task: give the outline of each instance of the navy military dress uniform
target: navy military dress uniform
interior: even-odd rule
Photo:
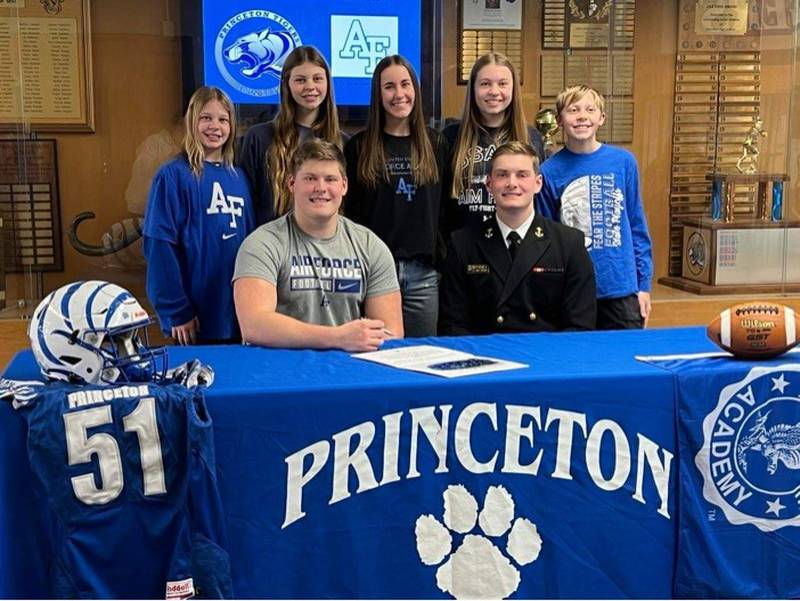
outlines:
[[[451,236],[440,292],[440,311],[439,334],[452,335],[594,329],[596,317],[595,282],[592,262],[584,244],[584,235],[576,229],[553,222],[536,214],[526,235],[517,249],[513,260],[495,219],[459,230]]]

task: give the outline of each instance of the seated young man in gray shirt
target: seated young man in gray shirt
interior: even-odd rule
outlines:
[[[245,241],[238,252],[233,279],[236,311],[243,339],[247,343],[277,347],[339,349],[350,351],[377,350],[386,338],[403,336],[401,298],[393,260],[389,249],[374,233],[338,214],[347,188],[344,158],[339,148],[331,143],[315,138],[303,144],[293,157],[289,188],[294,200],[293,210],[284,216],[259,227]]]

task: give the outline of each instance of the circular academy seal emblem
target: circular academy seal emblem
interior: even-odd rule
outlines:
[[[720,394],[718,405],[703,421],[704,445],[694,458],[704,480],[703,493],[705,499],[721,508],[729,522],[736,524],[752,524],[764,531],[772,531],[787,526],[800,525],[800,386],[800,365],[784,365],[776,367],[754,367],[742,381],[725,387]]]
[[[281,71],[285,60],[289,53],[302,43],[300,36],[292,24],[282,16],[271,11],[254,9],[241,12],[233,16],[225,23],[217,34],[214,49],[215,63],[225,81],[241,93],[260,99],[279,95]]]
[[[687,244],[687,262],[689,269],[693,275],[698,275],[702,273],[705,268],[706,258],[706,254],[705,241],[700,233],[694,231],[689,238]]]

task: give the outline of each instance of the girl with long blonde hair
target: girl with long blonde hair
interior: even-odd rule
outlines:
[[[461,120],[445,127],[442,132],[449,144],[451,150],[449,160],[453,176],[445,209],[444,229],[446,234],[471,223],[482,223],[494,215],[494,200],[485,185],[490,161],[496,148],[506,142],[515,141],[529,142],[536,152],[540,161],[544,159],[543,141],[541,135],[535,128],[527,126],[522,104],[518,75],[512,62],[503,54],[491,52],[478,58],[471,70]]]
[[[352,138],[345,146],[349,188],[344,204],[346,216],[372,229],[386,244],[394,255],[401,291],[405,337],[435,336],[438,314],[438,280],[435,264],[442,196],[446,194],[445,175],[447,148],[442,135],[425,125],[419,83],[413,67],[402,55],[386,56],[379,62],[373,74],[367,128]]]
[[[342,147],[348,137],[340,131],[329,66],[321,54],[314,46],[299,46],[288,55],[282,67],[280,89],[280,106],[277,114],[272,121],[253,126],[248,130],[242,143],[240,165],[247,175],[253,190],[257,226],[287,213],[291,205],[291,198],[287,186],[292,156],[302,142],[312,137],[324,139]]]
[[[144,224],[144,253],[147,260],[147,294],[159,317],[163,332],[180,344],[235,342],[240,338],[234,310],[231,282],[236,255],[240,245],[253,228],[254,220],[249,187],[244,173],[234,165],[234,141],[236,130],[236,114],[232,102],[221,89],[203,86],[194,92],[185,114],[185,132],[181,154],[164,164],[155,175],[151,186]]]

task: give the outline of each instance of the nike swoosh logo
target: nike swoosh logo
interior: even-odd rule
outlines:
[[[339,286],[339,291],[343,291],[352,289],[357,287],[360,284],[357,282],[352,282],[354,283],[343,285],[345,284],[343,284]]]
[[[228,234],[224,234],[222,235],[222,239],[225,240],[229,239],[237,235],[235,234],[237,233],[230,233]]]

